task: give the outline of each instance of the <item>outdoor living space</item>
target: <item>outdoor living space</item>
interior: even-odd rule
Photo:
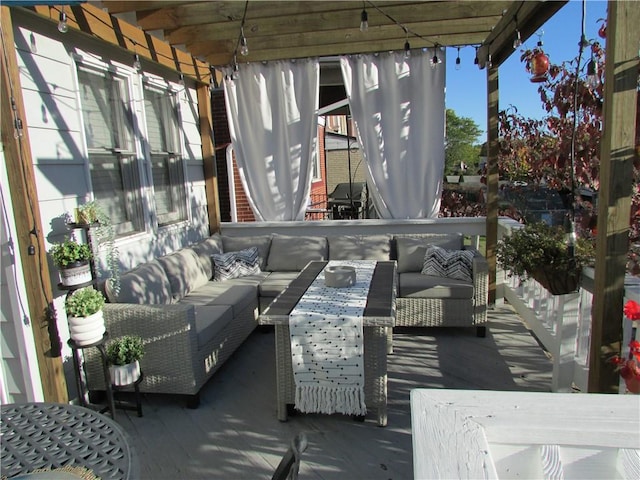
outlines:
[[[140,461],[140,478],[159,479],[270,478],[295,434],[306,431],[310,444],[302,456],[300,479],[413,479],[412,429],[409,396],[411,390],[417,388],[492,390],[550,392],[552,364],[548,355],[508,305],[490,310],[487,337],[479,338],[467,329],[445,328],[410,328],[394,331],[394,353],[388,356],[388,426],[378,427],[373,415],[368,415],[363,423],[344,415],[300,414],[290,416],[287,422],[279,422],[276,415],[274,332],[256,330],[206,385],[202,391],[200,408],[187,409],[178,398],[164,395],[143,395],[143,418],[136,417],[135,412],[117,411],[117,419],[131,437]]]

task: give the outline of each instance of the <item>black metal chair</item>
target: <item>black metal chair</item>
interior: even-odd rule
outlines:
[[[305,433],[301,432],[295,436],[292,440],[289,448],[284,455],[273,475],[271,480],[297,480],[302,453],[306,450],[308,443],[307,437]]]

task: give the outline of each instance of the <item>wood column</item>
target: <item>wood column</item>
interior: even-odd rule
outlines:
[[[197,92],[199,115],[200,134],[202,142],[202,149],[205,183],[210,234],[220,231],[220,214],[219,197],[213,130],[212,110],[210,92],[208,84],[199,84],[197,87]]]
[[[634,153],[637,97],[638,59],[638,47],[640,43],[640,9],[635,2],[608,1],[608,6],[603,133],[601,144],[600,183],[598,212],[594,299],[593,303],[588,386],[589,392],[615,393],[618,389],[618,375],[614,368],[607,360],[621,350],[621,325],[624,289],[624,280],[629,226],[632,183],[632,166]]]
[[[23,270],[30,318],[44,397],[44,401],[64,403],[69,402],[60,352],[60,341],[58,335],[55,314],[53,314],[51,282],[42,232],[40,228],[41,220],[35,182],[34,171],[17,63],[10,7],[0,6],[0,19],[2,30],[1,43],[2,47],[0,99],[1,133],[11,198],[14,208],[17,241],[21,255],[20,259]],[[22,123],[22,135],[17,137],[16,123]],[[28,254],[30,245],[35,246],[35,254]]]
[[[496,299],[496,252],[498,229],[498,183],[499,178],[498,165],[498,133],[499,85],[498,66],[493,66],[487,69],[487,113],[488,117],[487,148],[487,171],[486,178],[487,182],[486,251],[486,257],[488,264],[489,293],[488,304],[495,305]]]

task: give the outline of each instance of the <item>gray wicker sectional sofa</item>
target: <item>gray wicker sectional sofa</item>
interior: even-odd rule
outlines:
[[[397,261],[398,285],[396,326],[424,327],[429,326],[476,327],[478,335],[484,335],[488,289],[488,267],[485,259],[474,249],[470,281],[421,273],[427,249],[432,244],[450,251],[464,250],[462,234],[354,235],[323,236],[315,235],[278,235],[229,236],[216,234],[198,243],[143,264],[122,275],[119,295],[106,288],[105,322],[111,338],[133,333],[143,338],[146,352],[141,362],[144,378],[140,385],[140,392],[187,395],[190,407],[198,406],[200,389],[258,325],[257,317],[297,275],[310,260],[372,259]],[[96,349],[86,349],[85,356],[88,386],[90,390],[105,390],[102,371]],[[251,269],[242,271],[224,270],[226,265],[232,266],[239,251],[256,260]]]

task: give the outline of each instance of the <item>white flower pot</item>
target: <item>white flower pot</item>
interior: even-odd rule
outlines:
[[[109,369],[111,377],[111,381],[113,385],[118,386],[129,385],[135,383],[139,378],[141,373],[139,364],[139,360],[126,365],[113,365],[109,366]]]
[[[86,317],[68,317],[68,322],[71,339],[75,341],[77,345],[81,346],[91,344],[101,340],[106,330],[104,322],[103,312],[102,310],[94,314]]]
[[[78,262],[76,266],[59,269],[59,275],[62,285],[67,286],[74,286],[93,281],[89,262],[84,262],[82,263]]]

